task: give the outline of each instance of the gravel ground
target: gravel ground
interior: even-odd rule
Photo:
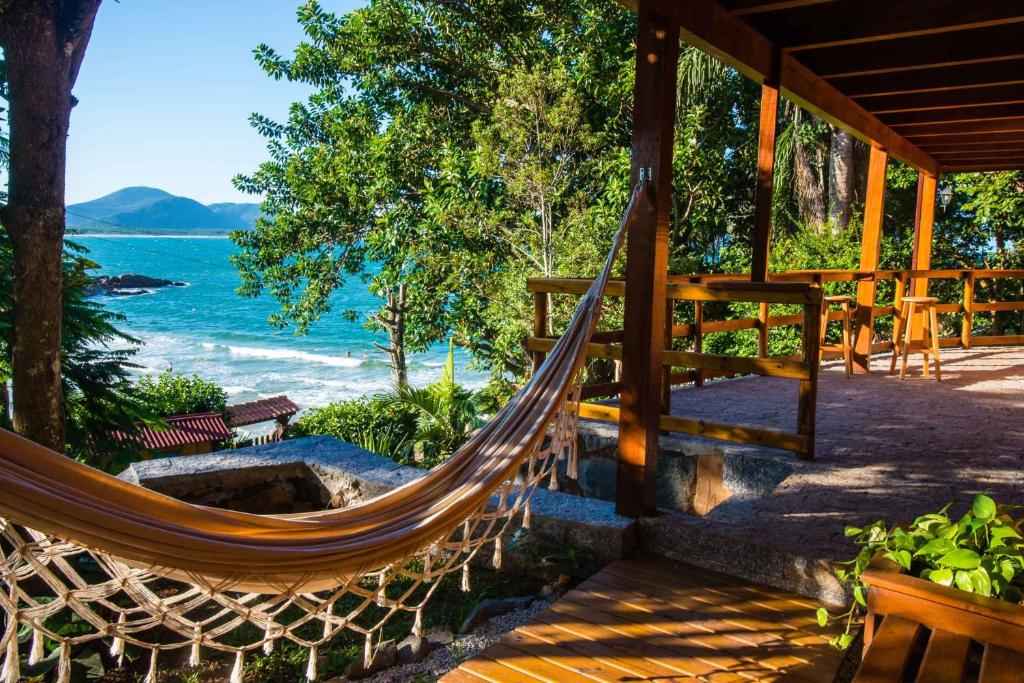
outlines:
[[[421,661],[392,668],[362,680],[362,683],[410,683],[417,680],[433,681],[457,666],[462,661],[475,655],[530,619],[535,614],[547,608],[550,603],[544,600],[537,599],[526,608],[510,612],[493,618],[467,634],[456,635],[450,645],[437,649]]]

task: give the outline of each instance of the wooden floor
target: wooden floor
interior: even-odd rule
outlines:
[[[533,619],[441,679],[445,683],[519,683],[548,682],[705,681],[711,683],[759,681],[791,681],[795,683],[832,683],[844,656],[826,643],[833,632],[818,627],[814,613],[818,605],[792,594],[653,557],[615,562],[570,592]]]

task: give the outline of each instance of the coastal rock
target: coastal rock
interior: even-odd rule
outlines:
[[[142,294],[142,290],[172,286],[186,286],[186,283],[158,278],[132,273],[111,276],[107,275],[94,277],[86,289],[86,296],[101,294],[124,296]]]

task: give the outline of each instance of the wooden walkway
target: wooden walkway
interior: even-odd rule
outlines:
[[[642,558],[613,563],[556,602],[550,608],[441,679],[445,683],[525,683],[673,681],[720,683],[759,681],[805,683],[832,683],[844,656],[826,643],[834,631],[818,628],[815,616],[816,604],[792,594],[658,558]]]

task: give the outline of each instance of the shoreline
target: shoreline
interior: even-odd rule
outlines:
[[[114,238],[118,239],[131,238],[179,239],[229,239],[231,235],[225,234],[189,234],[185,235],[181,234],[127,233],[82,233],[66,232],[64,237],[71,238]]]

